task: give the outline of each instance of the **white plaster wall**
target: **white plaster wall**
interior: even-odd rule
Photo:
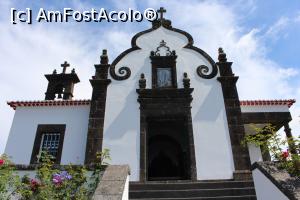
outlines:
[[[248,149],[250,157],[251,164],[255,163],[256,162],[263,161],[262,152],[261,153],[261,148],[249,143],[248,145]],[[246,124],[245,126],[244,124],[245,132],[248,136],[249,134],[251,135],[256,134],[254,127],[255,128],[262,128],[267,125],[265,124]]]
[[[34,141],[38,125],[41,124],[66,124],[66,128],[61,160],[61,164],[67,164],[71,163],[76,164],[84,164],[86,141],[90,106],[58,106],[56,107],[52,106],[50,107],[20,107],[16,109],[12,125],[8,139],[5,151],[6,154],[12,157],[12,161],[17,164],[29,164],[31,157]]]
[[[252,171],[255,188],[257,197],[257,200],[288,200],[288,198],[263,174],[260,170],[256,169]]]
[[[258,147],[253,144],[248,144],[248,149],[250,157],[251,164],[254,164],[252,163],[263,161],[262,155],[260,147]]]
[[[187,72],[191,80],[191,87],[195,89],[193,93],[192,111],[193,127],[195,147],[197,171],[197,177],[199,180],[206,179],[227,179],[232,178],[232,173],[234,170],[232,153],[222,91],[220,83],[215,78],[211,79],[204,79],[199,77],[196,73],[196,69],[199,65],[204,64],[211,67],[208,61],[201,55],[195,51],[183,48],[187,43],[187,38],[183,35],[166,29],[161,27],[161,28],[141,36],[137,40],[137,44],[141,49],[132,52],[126,55],[117,65],[116,69],[122,66],[128,66],[131,70],[131,75],[129,79],[122,81],[117,81],[112,79],[112,83],[108,86],[106,109],[106,113],[104,127],[104,137],[103,146],[111,151],[112,164],[129,164],[131,169],[131,179],[135,181],[139,180],[140,140],[139,136],[140,132],[140,117],[139,104],[137,101],[138,96],[136,91],[140,74],[144,73],[147,80],[147,88],[151,87],[151,65],[149,56],[151,51],[156,49],[161,40],[165,40],[171,50],[175,50],[178,56],[177,61],[177,80],[179,87],[182,87],[183,72]]]
[[[27,176],[32,179],[35,178],[36,178],[36,171],[32,170],[18,170],[17,169],[16,174],[21,178],[25,176]]]
[[[259,106],[241,106],[241,111],[244,112],[289,112],[289,107],[286,105],[261,105]]]

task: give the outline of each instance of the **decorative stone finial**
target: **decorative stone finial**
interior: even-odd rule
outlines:
[[[165,56],[169,56],[174,55],[175,57],[176,52],[174,51],[171,52],[170,48],[166,45],[167,43],[163,40],[162,40],[159,45],[156,49],[155,53],[154,51],[151,51],[150,55],[153,56],[164,56],[162,55],[161,54],[161,49],[164,48],[165,50]]]
[[[187,74],[185,71],[183,75],[184,76],[183,80],[183,84],[185,89],[190,88],[190,79],[189,79]]]
[[[141,89],[145,89],[146,87],[146,81],[144,73],[143,72],[140,76],[139,83],[139,88]]]
[[[73,68],[71,72],[73,74],[75,74],[75,68]]]
[[[227,62],[226,53],[222,50],[224,49],[220,47],[218,50],[219,53],[218,58],[219,62]]]
[[[103,64],[108,64],[108,61],[107,50],[105,49],[102,50],[102,55],[100,57],[100,63]]]
[[[57,74],[57,70],[55,69],[54,68],[53,74]]]
[[[163,39],[160,43],[160,46],[166,46],[166,43]]]

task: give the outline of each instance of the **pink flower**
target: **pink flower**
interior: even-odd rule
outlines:
[[[63,181],[62,177],[58,174],[56,174],[54,175],[52,180],[55,185],[60,185]]]
[[[5,162],[3,159],[0,159],[0,166],[2,166]]]
[[[72,178],[72,177],[67,171],[63,171],[59,173],[56,173],[53,175],[52,182],[57,186],[61,185],[64,181],[69,180],[73,179]]]

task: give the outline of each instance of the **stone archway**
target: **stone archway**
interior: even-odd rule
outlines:
[[[154,177],[149,176],[149,163],[153,162],[153,159],[151,162],[151,149],[149,152],[149,145],[152,138],[159,135],[164,136],[168,136],[177,142],[180,147],[178,148],[183,156],[182,163],[184,171],[180,176],[165,177],[161,177],[161,180],[176,179],[195,180],[197,179],[195,155],[191,109],[192,96],[193,88],[178,88],[156,89],[147,89],[137,89],[138,97],[138,101],[140,104],[140,181],[144,182],[153,179]],[[158,160],[162,160],[161,156],[167,156],[170,161],[164,165],[174,165],[172,157],[167,154],[165,149],[162,149],[161,155],[158,155],[154,164]],[[159,177],[154,178],[159,180]],[[150,157],[148,156],[150,151]]]
[[[189,171],[190,167],[189,154],[188,136],[185,129],[183,120],[167,120],[165,121],[153,121],[148,123],[147,155],[147,179],[151,181],[152,180],[178,180],[189,179]]]
[[[153,137],[149,140],[148,153],[148,179],[151,180],[174,179],[183,179],[185,175],[184,172],[184,153],[179,143],[175,140],[168,136],[161,135]]]

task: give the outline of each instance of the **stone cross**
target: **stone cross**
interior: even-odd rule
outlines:
[[[160,9],[156,11],[159,13],[160,13],[160,19],[162,22],[163,17],[163,13],[167,12],[166,11],[163,7],[160,7]]]
[[[61,73],[65,74],[66,72],[67,67],[71,66],[70,65],[69,62],[68,64],[66,60],[62,65],[61,63],[61,67],[63,67],[63,72]]]

